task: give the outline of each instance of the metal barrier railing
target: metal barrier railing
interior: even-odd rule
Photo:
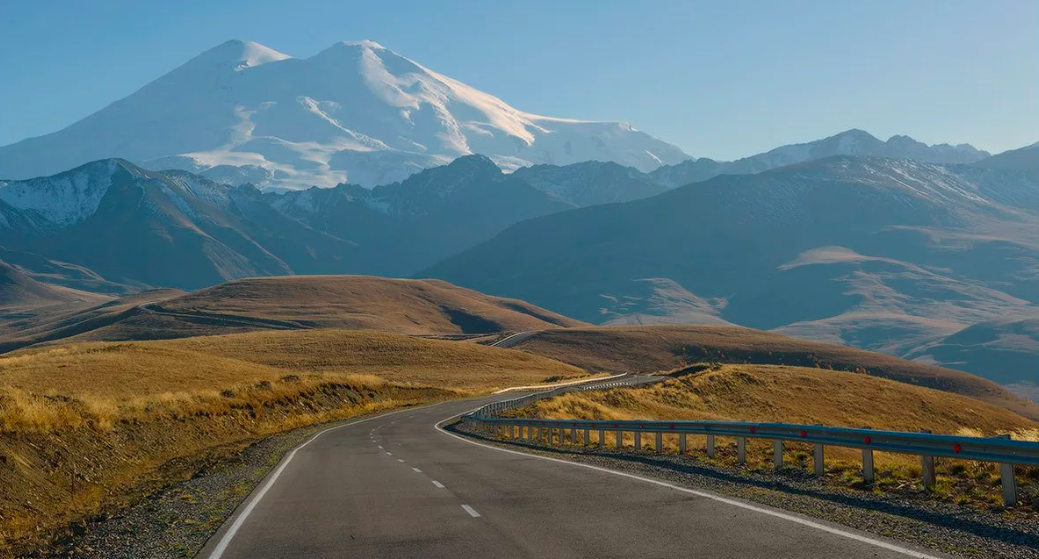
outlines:
[[[1004,503],[1008,506],[1017,504],[1017,488],[1014,465],[1039,466],[1039,443],[1013,440],[1007,435],[988,438],[876,430],[865,428],[845,428],[808,425],[722,421],[644,421],[550,420],[500,416],[503,412],[528,406],[537,400],[554,397],[569,391],[601,389],[607,387],[601,383],[572,387],[566,387],[490,404],[465,416],[488,434],[532,443],[565,444],[568,431],[571,444],[592,445],[592,432],[597,433],[597,444],[605,448],[606,432],[615,433],[615,448],[624,448],[623,433],[633,433],[635,450],[642,451],[641,434],[646,433],[655,435],[654,450],[663,452],[663,436],[676,436],[680,453],[686,453],[688,434],[707,435],[707,456],[714,457],[716,436],[737,439],[737,464],[746,464],[746,444],[748,439],[767,439],[773,441],[773,459],[776,469],[783,466],[784,442],[793,441],[813,444],[814,471],[818,476],[824,473],[824,446],[835,446],[862,449],[862,477],[867,485],[875,481],[873,453],[877,451],[920,455],[924,485],[932,489],[935,484],[935,458],[939,457],[999,463]],[[614,386],[636,383],[635,377],[607,383]]]

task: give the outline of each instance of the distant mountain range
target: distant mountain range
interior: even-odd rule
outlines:
[[[885,142],[862,130],[852,129],[823,139],[807,143],[782,146],[766,152],[730,162],[718,161],[707,158],[692,159],[677,164],[660,167],[651,173],[658,184],[674,187],[705,180],[721,174],[753,174],[792,164],[838,155],[870,156],[908,159],[925,163],[963,164],[974,163],[992,155],[968,144],[952,145],[946,144],[928,145],[903,135],[894,136]]]
[[[492,239],[419,273],[497,295],[520,298],[585,321],[599,323],[731,323],[924,359],[977,371],[977,361],[949,349],[951,335],[977,323],[1039,316],[1039,182],[1033,177],[1039,158],[1013,157],[1021,164],[993,165],[1006,158],[983,159],[972,165],[946,165],[876,157],[833,156],[750,175],[722,175],[633,202],[588,207],[520,222]],[[999,375],[1007,384],[1035,382],[1035,370],[1018,368]],[[1039,335],[1014,343],[988,344],[987,352],[1029,344],[1037,354]]]
[[[83,300],[77,290],[117,295],[157,286],[195,289],[246,276],[306,274],[359,274],[436,277],[495,295],[517,297],[587,322],[737,324],[861,347],[977,371],[983,352],[1001,352],[1007,363],[1023,363],[1020,339],[1028,339],[1039,302],[1039,144],[989,157],[971,147],[926,146],[897,137],[885,142],[854,129],[814,143],[785,147],[732,163],[693,161],[644,171],[612,162],[584,161],[562,166],[539,164],[504,173],[492,158],[473,154],[374,188],[345,183],[331,188],[277,191],[240,183],[242,168],[208,168],[210,178],[183,170],[151,171],[122,159],[101,159],[49,177],[0,182],[0,254],[12,283],[27,300]],[[732,174],[736,169],[765,167],[799,159],[803,160],[755,174]],[[1028,373],[1010,372],[992,377],[1013,385]],[[959,348],[959,339],[980,340],[977,350]],[[675,188],[688,178],[710,179]],[[699,165],[701,175],[681,175]]]

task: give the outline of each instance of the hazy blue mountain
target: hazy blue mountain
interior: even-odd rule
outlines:
[[[519,298],[591,322],[727,322],[901,354],[976,323],[1034,311],[1039,300],[1039,237],[1039,185],[1020,172],[985,169],[973,166],[929,164],[900,159],[834,156],[751,175],[723,175],[646,199],[574,210],[518,223],[493,239],[419,273],[494,294]]]
[[[928,145],[903,135],[895,135],[885,142],[862,130],[854,129],[812,142],[782,146],[766,152],[730,162],[724,162],[701,158],[661,167],[649,174],[660,184],[671,187],[675,187],[705,180],[721,174],[753,174],[789,165],[837,155],[871,156],[904,159],[925,163],[955,164],[976,162],[989,156],[987,152],[979,150],[968,144],[953,145],[945,144]]]
[[[608,203],[624,202],[648,197],[665,192],[668,188],[660,184],[649,175],[632,168],[609,162],[589,161],[565,166],[539,165],[517,169],[512,175],[540,190],[550,193],[563,200],[579,207]]]

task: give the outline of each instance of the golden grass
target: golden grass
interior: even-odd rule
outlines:
[[[232,384],[275,380],[288,373],[345,374],[371,374],[396,383],[436,386],[470,392],[484,391],[516,385],[537,384],[550,377],[575,378],[587,374],[576,367],[520,351],[439,340],[430,340],[379,332],[344,330],[306,330],[261,332],[157,341],[127,342],[94,342],[22,350],[0,358],[0,384],[39,394],[86,395],[123,399],[136,398],[162,393],[192,393],[219,388]]]
[[[1039,419],[1039,406],[1016,396],[997,384],[968,373],[907,361],[891,356],[843,346],[800,340],[769,332],[737,327],[711,326],[627,326],[621,327],[550,329],[520,343],[516,348],[575,365],[588,371],[633,372],[651,373],[676,369],[690,364],[708,362],[786,365],[857,372],[913,385],[969,396],[1005,408],[1032,419]]]
[[[1013,439],[1039,441],[1039,424],[1003,408],[963,396],[854,373],[797,367],[760,365],[724,365],[645,387],[569,393],[520,411],[522,415],[546,418],[720,420],[796,423],[906,431],[929,429],[936,433],[982,436],[1010,433]],[[976,507],[999,508],[999,475],[995,465],[941,459],[938,470],[939,482],[933,493],[946,500]],[[875,456],[877,475],[875,490],[923,494],[919,457],[877,452]],[[860,450],[830,447],[826,451],[830,481],[843,485],[862,486]],[[771,469],[771,442],[752,439],[748,444],[748,466],[752,469]],[[808,470],[811,466],[812,445],[788,441],[784,453],[789,464]],[[735,440],[719,439],[717,464],[733,465],[735,458]],[[1026,483],[1039,482],[1039,467],[1020,470]],[[703,451],[703,436],[690,436],[690,447]],[[676,437],[665,436],[665,449],[677,451]],[[616,442],[612,432],[607,432],[606,445],[611,446]],[[642,445],[651,447],[653,436],[645,436]],[[633,435],[625,434],[626,445],[633,445]]]
[[[379,332],[324,330],[300,330],[251,333],[177,340],[137,342],[93,342],[27,349],[0,358],[0,488],[0,552],[4,542],[27,541],[59,526],[123,502],[145,480],[164,477],[157,470],[172,461],[188,463],[220,446],[242,444],[275,432],[340,419],[367,412],[483,392],[514,385],[538,384],[548,379],[587,376],[581,369],[528,353],[464,343],[421,339]],[[78,492],[69,500],[69,483],[76,476]]]
[[[691,419],[778,422],[911,431],[930,429],[937,433],[957,433],[960,429],[971,428],[989,435],[1016,429],[1034,429],[1039,425],[1008,410],[967,397],[854,373],[797,367],[766,365],[722,365],[718,369],[671,379],[643,388],[570,393],[538,404],[535,409],[540,416],[615,419]]]
[[[521,301],[494,297],[438,280],[395,279],[365,276],[290,276],[241,279],[198,291],[163,303],[162,307],[173,312],[223,314],[306,324],[313,327],[379,330],[410,334],[453,334],[515,330],[528,330],[579,325],[583,323]]]

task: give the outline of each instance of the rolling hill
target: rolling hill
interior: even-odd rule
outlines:
[[[908,431],[932,430],[937,433],[955,434],[965,429],[989,435],[1016,430],[1031,431],[1039,428],[1039,424],[998,406],[964,396],[864,375],[809,367],[748,364],[744,365],[725,365],[679,376],[657,384],[629,389],[576,392],[536,403],[532,411],[539,417],[565,418],[729,420],[831,425],[843,427],[868,425],[872,428]]]
[[[1039,405],[1022,399],[996,383],[972,374],[849,347],[790,338],[775,333],[730,326],[657,325],[653,326],[625,326],[547,330],[526,338],[511,347],[565,362],[589,371],[650,373],[674,371],[699,363],[727,363],[795,366],[854,372],[971,397],[1011,410],[1030,418],[1039,419]]]
[[[469,335],[575,326],[583,323],[518,300],[492,297],[437,280],[392,279],[361,276],[292,276],[242,279],[190,293],[173,290],[151,291],[121,298],[96,307],[24,325],[21,330],[13,330],[0,345],[1,352],[35,344],[63,340],[77,341],[162,339],[268,330],[328,329],[375,330],[412,335],[443,336]]]

